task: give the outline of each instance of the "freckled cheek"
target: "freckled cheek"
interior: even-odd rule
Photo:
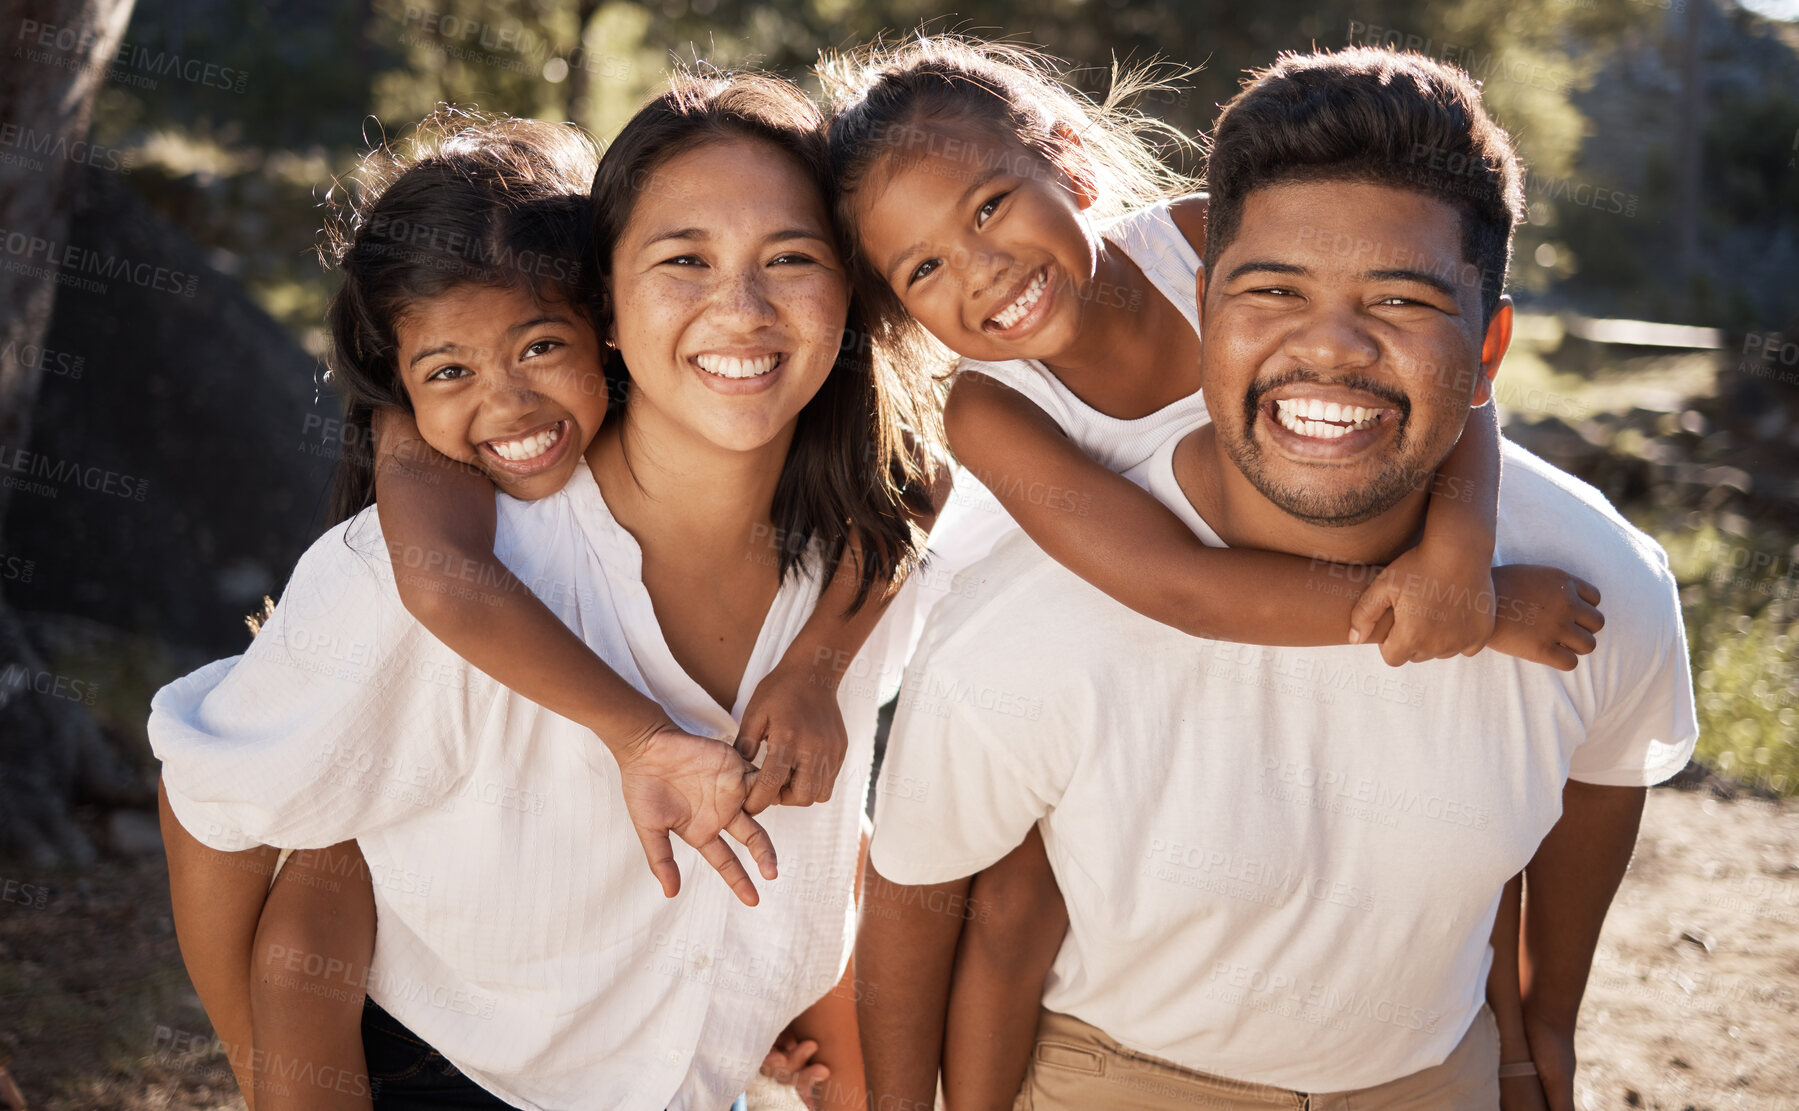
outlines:
[[[783,300],[782,310],[796,339],[801,339],[833,360],[847,319],[848,292],[841,284],[834,282],[821,282],[814,285],[803,286],[790,290]]]
[[[691,291],[665,287],[638,289],[615,302],[617,338],[629,364],[635,359],[640,372],[669,359],[678,348],[686,327],[694,318],[698,299]]]

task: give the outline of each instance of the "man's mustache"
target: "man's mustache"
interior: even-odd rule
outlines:
[[[1297,383],[1337,386],[1355,390],[1380,399],[1398,411],[1398,425],[1402,430],[1408,420],[1412,406],[1410,398],[1402,391],[1364,375],[1355,374],[1337,377],[1327,377],[1305,369],[1296,369],[1280,375],[1253,382],[1246,393],[1244,403],[1245,428],[1252,426],[1259,414],[1262,400],[1268,392]]]

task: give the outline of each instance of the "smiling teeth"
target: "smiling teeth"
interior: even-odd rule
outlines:
[[[1276,417],[1283,427],[1297,434],[1319,439],[1336,439],[1355,431],[1367,430],[1378,422],[1381,410],[1339,404],[1318,399],[1293,398],[1276,400]]]
[[[525,462],[542,455],[560,439],[562,427],[558,424],[535,435],[514,440],[490,440],[487,445],[502,459],[512,462]]]
[[[777,353],[751,359],[747,359],[711,354],[702,354],[694,357],[694,361],[706,372],[721,377],[731,379],[744,379],[758,377],[773,371],[781,359]]]
[[[1026,315],[1040,298],[1047,284],[1047,273],[1041,270],[1015,301],[990,319],[1002,329],[1009,328]]]

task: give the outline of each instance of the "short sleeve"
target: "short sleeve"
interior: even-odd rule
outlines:
[[[1597,716],[1571,758],[1569,773],[1572,780],[1600,786],[1649,786],[1671,777],[1685,767],[1695,747],[1698,729],[1689,658],[1676,585],[1663,564],[1656,586],[1657,597],[1621,601],[1630,620],[1611,623],[1599,636],[1610,639],[1615,661],[1601,690]]]
[[[1080,732],[1069,719],[1070,708],[1042,685],[1047,672],[1036,667],[1005,624],[1018,616],[1004,599],[983,600],[977,618],[964,598],[952,597],[934,610],[901,687],[896,714],[876,788],[875,830],[869,858],[884,879],[904,885],[934,884],[962,878],[986,868],[1020,845],[1032,826],[1055,808],[1067,787],[1080,754]]]
[[[394,588],[392,569],[372,510],[321,538],[301,559],[275,610],[242,656],[213,663],[164,687],[154,696],[148,730],[175,816],[193,836],[217,850],[232,851],[258,844],[311,849],[370,834],[446,799],[464,776],[499,689],[407,615]]]

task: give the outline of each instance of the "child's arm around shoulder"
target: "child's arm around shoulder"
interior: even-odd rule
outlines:
[[[727,831],[750,850],[765,878],[774,879],[775,855],[769,836],[741,807],[747,792],[746,764],[731,745],[719,739],[692,736],[675,728],[661,708],[615,673],[494,555],[495,495],[492,485],[476,472],[436,453],[422,438],[409,414],[389,409],[377,414],[377,508],[393,559],[401,601],[422,625],[476,668],[525,697],[594,731],[617,759],[623,779],[625,803],[652,870],[670,898],[679,891],[680,879],[669,838],[671,831],[699,850],[747,905],[758,901],[754,885],[720,834]]]
[[[409,415],[390,409],[377,414],[377,510],[393,562],[399,596],[409,613],[468,662],[525,697],[592,729],[610,748],[632,747],[669,723],[662,709],[618,676],[494,555],[497,516],[494,485],[477,470],[442,456],[423,441]]]
[[[811,615],[774,669],[759,682],[745,710],[739,731],[738,749],[748,759],[754,760],[761,749],[760,771],[745,808],[752,815],[773,804],[805,806],[828,801],[847,749],[847,737],[836,689],[903,583],[877,584],[861,608],[855,608],[861,577],[862,550],[854,541],[848,545]],[[913,516],[912,523],[926,536],[949,495],[951,469],[940,461],[931,461],[924,474],[930,483],[927,507]]]
[[[1495,405],[1471,408],[1458,444],[1432,475],[1425,478],[1432,486],[1421,542],[1395,559],[1373,581],[1356,606],[1351,623],[1366,632],[1381,613],[1391,608],[1394,625],[1382,644],[1383,659],[1393,665],[1476,653],[1488,644],[1495,632],[1494,582],[1491,566],[1495,548],[1500,476],[1499,431]]]
[[[1123,605],[1190,635],[1229,641],[1298,647],[1355,643],[1386,643],[1395,626],[1395,611],[1436,631],[1439,612],[1404,612],[1392,602],[1415,575],[1386,576],[1387,600],[1367,597],[1341,565],[1272,551],[1207,547],[1168,508],[1143,489],[1088,457],[1042,410],[1019,393],[983,375],[959,375],[945,404],[945,424],[952,447],[1034,541],[1052,558]],[[1598,592],[1589,584],[1554,568],[1519,565],[1493,571],[1493,587],[1483,598],[1465,590],[1453,598],[1456,605],[1498,610],[1498,629],[1478,632],[1478,644],[1453,646],[1456,653],[1489,644],[1496,650],[1569,670],[1595,644],[1591,634],[1601,626]],[[1449,561],[1458,568],[1479,561],[1454,544]],[[1411,649],[1386,658],[1394,665],[1413,657]]]
[[[992,491],[1023,530],[1052,558],[1123,605],[1190,635],[1239,642],[1310,646],[1348,643],[1351,606],[1359,590],[1345,590],[1348,579],[1330,572],[1334,566],[1287,554],[1206,546],[1170,509],[1140,487],[1088,457],[1046,414],[1024,396],[984,375],[964,373],[956,378],[944,407],[945,428],[958,459]]]
[[[1602,596],[1594,585],[1555,567],[1516,564],[1492,568],[1497,536],[1501,436],[1496,405],[1490,402],[1471,408],[1462,437],[1430,478],[1431,490],[1421,541],[1382,570],[1356,605],[1352,623],[1365,634],[1389,608],[1393,627],[1382,643],[1382,656],[1390,665],[1474,654],[1483,647],[1566,671],[1575,669],[1579,657],[1593,651],[1604,620],[1598,609]]]

